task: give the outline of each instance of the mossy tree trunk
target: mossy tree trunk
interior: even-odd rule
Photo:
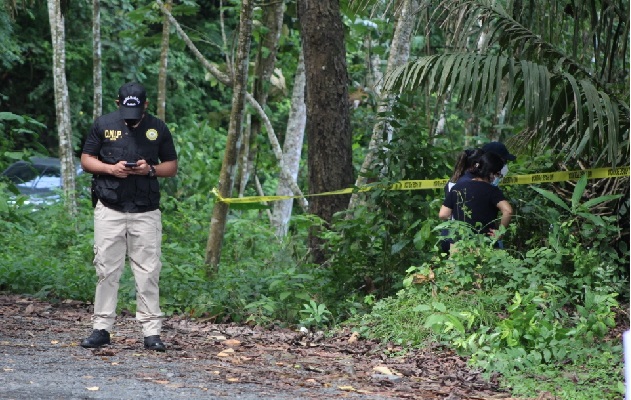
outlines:
[[[233,84],[232,108],[225,153],[220,174],[218,191],[221,196],[225,198],[231,197],[236,175],[238,156],[241,136],[241,132],[247,84],[249,59],[251,40],[253,4],[251,0],[243,0],[241,4],[241,12],[239,30],[239,36]],[[218,271],[226,221],[229,208],[228,204],[217,201],[214,205],[210,225],[210,229],[206,249],[206,256],[205,260],[208,267],[206,274],[210,277]]]

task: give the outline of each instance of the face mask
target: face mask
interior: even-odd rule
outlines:
[[[501,180],[501,178],[496,176],[492,182],[490,183],[494,186],[498,186]]]
[[[128,127],[133,127],[138,124],[140,120],[138,119],[125,119],[125,123],[126,123]]]
[[[505,164],[501,170],[500,173],[501,173],[503,177],[507,176],[508,172],[509,172],[509,170],[507,166],[507,164]]]

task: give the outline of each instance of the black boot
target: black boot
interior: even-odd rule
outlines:
[[[144,347],[147,349],[161,352],[165,352],[166,348],[164,344],[161,340],[160,335],[152,335],[144,338]]]
[[[108,331],[104,330],[100,330],[94,329],[91,335],[87,338],[81,341],[80,345],[85,348],[97,348],[106,345],[110,344],[110,335]]]

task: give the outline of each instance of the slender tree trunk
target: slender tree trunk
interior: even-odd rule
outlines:
[[[242,0],[241,5],[241,12],[239,30],[239,37],[235,67],[231,116],[226,147],[219,180],[219,192],[222,197],[231,197],[235,179],[240,136],[246,92],[251,38],[253,5],[251,0]],[[206,251],[207,276],[211,276],[218,271],[220,257],[229,205],[221,202],[215,202],[212,215]]]
[[[338,0],[298,0],[298,18],[300,22],[306,73],[306,98],[307,116],[306,129],[308,145],[309,192],[313,194],[347,188],[354,183],[352,161],[350,111],[348,104],[348,80],[343,26]],[[311,200],[310,211],[327,222],[331,221],[335,213],[347,209],[349,198],[346,194],[332,196],[316,196]],[[324,263],[326,256],[322,248],[323,242],[317,229],[311,229],[309,243],[315,263]]]
[[[262,107],[251,94],[247,93],[245,95],[248,102],[254,109],[264,125],[268,135],[269,140],[275,155],[280,165],[280,178],[286,182],[292,189],[294,196],[301,196],[298,200],[302,208],[308,212],[308,204],[300,189],[292,180],[282,166],[282,150],[270,121]],[[164,6],[161,0],[155,0],[160,7],[162,12],[168,17],[170,22],[174,27],[182,39],[207,71],[208,71],[220,82],[228,86],[233,86],[233,79],[224,73],[214,64],[205,59],[169,11]]]
[[[246,115],[245,127],[243,130],[243,134],[242,141],[243,145],[241,149],[240,160],[240,174],[239,191],[238,196],[243,197],[245,192],[246,184],[247,186],[248,174],[246,171],[248,168],[248,160],[250,141],[251,130],[252,126],[251,122],[252,118],[251,114]]]
[[[48,0],[48,9],[51,32],[51,36],[53,51],[53,68],[55,103],[57,126],[59,138],[59,154],[61,162],[61,172],[63,189],[66,207],[70,215],[74,216],[77,212],[77,208],[75,191],[76,185],[75,181],[76,175],[72,145],[72,137],[68,91],[65,68],[65,40],[64,17],[61,12],[60,0]]]
[[[270,78],[273,72],[276,61],[277,50],[281,32],[284,12],[284,0],[277,0],[279,1],[265,2],[262,6],[263,10],[262,23],[267,29],[260,42],[254,68],[254,79],[252,95],[264,109],[267,102]],[[247,150],[249,152],[245,156],[247,163],[241,165],[240,175],[242,176],[241,180],[241,184],[247,184],[250,175],[253,171],[253,166],[258,152],[257,139],[260,133],[262,125],[261,119],[254,114],[251,121],[249,145],[243,147],[243,151]],[[241,193],[245,188],[240,188]]]
[[[101,34],[100,11],[100,0],[93,0],[93,84],[94,88],[93,101],[93,119],[95,119],[102,115],[102,53]]]
[[[411,35],[414,27],[415,19],[415,13],[418,8],[418,0],[405,0],[401,6],[399,17],[396,24],[386,70],[386,75],[393,71],[397,66],[402,65],[409,60]],[[368,151],[360,169],[360,173],[355,183],[356,186],[363,186],[366,182],[366,173],[372,169],[376,154],[379,148],[384,144],[384,135],[387,143],[392,140],[392,132],[393,130],[388,121],[380,121],[375,124]],[[383,113],[391,111],[394,99],[391,94],[379,91],[382,94],[379,102],[378,112]],[[355,192],[351,197],[349,208],[352,209],[357,205],[358,196]]]
[[[373,46],[377,45],[377,41],[373,39],[368,35],[364,42],[367,49],[367,59],[366,61],[368,72],[366,79],[366,84],[367,88],[372,94],[378,98],[381,98],[381,92],[383,81],[383,73],[381,65],[382,62],[380,54],[371,50]]]
[[[292,103],[289,115],[283,150],[283,165],[286,169],[292,180],[296,183],[299,170],[306,120],[306,108],[304,96],[305,82],[305,75],[304,58],[301,50],[295,77],[292,98]],[[287,235],[289,222],[292,212],[293,204],[293,200],[282,200],[274,202],[272,224],[278,237],[282,237]],[[277,188],[276,195],[281,196],[289,196],[293,194],[291,189],[286,182],[280,179]]]
[[[169,43],[170,26],[168,17],[165,14],[163,22],[163,27],[161,45],[161,50],[159,64],[158,86],[157,105],[157,116],[164,121],[166,121],[166,84],[167,80]],[[172,4],[172,0],[165,0],[165,7],[169,10],[171,10]]]
[[[265,193],[259,179],[257,175],[254,176],[255,180],[255,184],[257,192],[260,196],[265,196]],[[272,213],[269,208],[264,210],[267,215],[269,220],[271,225],[273,216]],[[263,201],[263,205],[267,205],[268,203]]]

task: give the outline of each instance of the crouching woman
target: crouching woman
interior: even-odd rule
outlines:
[[[513,212],[511,205],[505,198],[500,188],[492,183],[499,181],[502,177],[500,172],[504,164],[503,160],[498,156],[492,153],[485,153],[476,162],[470,170],[473,179],[457,183],[446,196],[439,213],[439,218],[446,221],[451,218],[468,223],[476,233],[485,235],[494,236],[497,228],[498,213],[501,213],[500,225],[508,228]]]

